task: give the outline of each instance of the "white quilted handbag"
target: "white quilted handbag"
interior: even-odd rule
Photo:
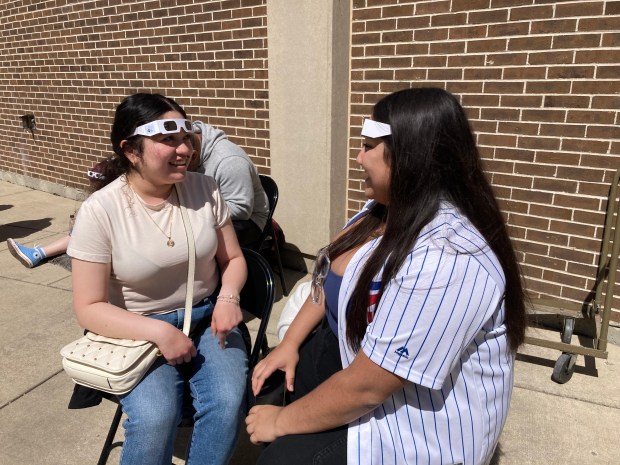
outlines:
[[[114,394],[124,394],[132,390],[144,376],[148,370],[160,354],[157,346],[149,341],[139,341],[106,337],[88,331],[84,336],[62,348],[60,352],[63,358],[62,364],[65,371],[76,383],[102,391]],[[192,230],[184,204],[183,196],[180,189],[175,186],[179,200],[183,220],[188,240],[188,276],[183,331],[187,336],[190,330],[192,307],[195,260],[195,244]]]
[[[124,339],[118,339],[101,336],[88,331],[85,336],[65,346],[60,352],[63,357],[62,365],[65,371],[76,383],[114,394],[123,394],[129,392],[141,379],[160,354],[156,345],[148,341],[139,341]]]

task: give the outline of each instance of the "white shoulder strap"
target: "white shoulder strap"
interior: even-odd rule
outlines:
[[[181,186],[175,185],[175,187],[179,201],[181,214],[187,238],[188,246],[188,267],[187,286],[185,306],[185,311],[183,327],[183,332],[188,336],[190,331],[192,309],[193,305],[193,289],[195,276],[195,244],[192,227],[188,217]]]

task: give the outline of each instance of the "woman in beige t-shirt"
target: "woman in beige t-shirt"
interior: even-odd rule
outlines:
[[[184,380],[188,380],[196,411],[194,429],[186,464],[226,464],[232,453],[242,415],[247,359],[244,343],[237,326],[243,319],[239,305],[239,293],[246,280],[247,268],[225,205],[213,178],[186,170],[193,150],[190,138],[192,127],[183,109],[174,101],[161,95],[140,93],[126,97],[117,108],[111,134],[114,155],[110,161],[121,175],[106,187],[92,194],[81,206],[67,252],[72,258],[74,307],[80,325],[104,336],[153,341],[163,354],[144,378],[131,392],[119,397],[127,418],[121,464],[170,463],[177,424],[181,416]],[[180,211],[177,189],[182,191],[196,243],[196,267],[192,316],[193,331],[189,338],[182,332],[188,256],[187,241]],[[221,283],[219,297],[212,295]]]

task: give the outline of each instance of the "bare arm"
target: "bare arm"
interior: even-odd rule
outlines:
[[[284,435],[310,433],[323,431],[346,424],[373,410],[393,393],[404,386],[404,380],[376,364],[360,351],[350,366],[334,375],[304,397],[285,407],[277,407],[264,405],[252,407],[246,420],[247,430],[253,443],[271,442]]]
[[[247,266],[241,249],[238,243],[235,231],[229,219],[222,228],[216,230],[218,245],[216,253],[216,258],[221,271],[221,285],[220,296],[239,296],[241,290],[247,279]],[[212,318],[212,329],[213,335],[219,334],[220,344],[223,348],[227,334],[242,321],[242,314],[239,306],[223,300],[217,300],[215,306]]]
[[[196,351],[191,340],[181,331],[169,324],[134,313],[108,303],[108,289],[111,264],[88,262],[73,258],[72,267],[73,305],[79,324],[83,327],[98,334],[110,337],[150,341],[156,344],[169,363],[173,364],[187,362],[196,355]]]

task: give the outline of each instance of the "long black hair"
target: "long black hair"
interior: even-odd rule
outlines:
[[[480,158],[468,120],[458,100],[451,93],[439,88],[413,88],[395,92],[381,99],[373,108],[373,119],[391,126],[391,135],[384,137],[386,162],[390,168],[389,206],[375,204],[369,213],[354,227],[330,244],[328,252],[332,258],[364,242],[385,223],[383,237],[365,264],[352,295],[347,320],[347,341],[352,348],[358,351],[367,326],[368,291],[372,280],[385,264],[381,280],[380,293],[396,274],[411,250],[423,227],[429,223],[437,213],[441,200],[447,200],[457,207],[482,234],[501,263],[506,279],[505,300],[507,332],[511,348],[515,350],[524,340],[526,318],[521,274],[504,220],[489,182],[483,172]]]
[[[138,126],[158,119],[161,115],[170,111],[175,111],[181,113],[187,119],[186,111],[172,99],[156,93],[138,93],[125,97],[117,107],[110,137],[114,154],[108,161],[106,168],[106,177],[113,179],[134,169],[121,146],[122,140],[127,140],[127,144],[134,148],[138,154],[142,154],[143,136],[138,135],[133,137],[129,137]]]

